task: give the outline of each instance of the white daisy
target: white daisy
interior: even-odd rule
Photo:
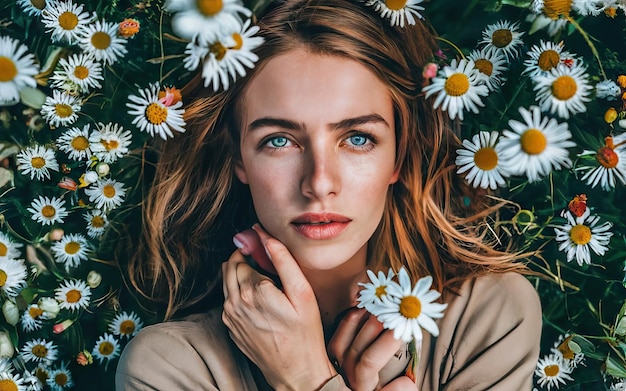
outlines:
[[[185,68],[191,71],[195,70],[203,63],[204,59],[208,56],[210,52],[208,44],[199,43],[197,39],[193,39],[187,44],[184,52],[186,56],[183,60],[183,64]]]
[[[43,324],[42,320],[47,319],[44,314],[44,311],[36,304],[32,304],[25,309],[23,314],[21,318],[21,326],[25,332],[30,332],[41,329]]]
[[[63,223],[63,218],[67,217],[69,214],[64,206],[66,201],[56,197],[39,196],[38,198],[33,200],[30,208],[26,209],[33,214],[32,219],[37,221],[44,225],[51,225],[57,223]]]
[[[68,154],[68,158],[74,160],[88,160],[92,154],[89,141],[90,124],[86,124],[82,129],[75,127],[68,130],[63,133],[57,138],[56,143],[57,147],[62,151]]]
[[[107,216],[105,212],[98,209],[94,209],[87,212],[84,217],[87,222],[87,235],[93,238],[98,238],[104,233],[106,229],[109,225],[109,221]]]
[[[589,215],[591,210],[587,209],[582,216],[578,217],[574,216],[569,211],[563,210],[561,216],[567,219],[568,222],[559,227],[555,227],[556,241],[560,242],[559,247],[559,251],[566,251],[567,257],[567,262],[571,262],[575,258],[580,267],[585,264],[591,264],[590,248],[597,255],[602,256],[608,249],[608,245],[613,234],[610,230],[613,225],[608,221],[598,226],[601,217]]]
[[[531,49],[527,54],[528,58],[524,61],[525,68],[523,72],[527,74],[531,79],[540,75],[545,76],[553,69],[567,61],[573,65],[575,60],[569,52],[563,50],[563,44],[549,41],[540,40],[539,45],[533,45]]]
[[[390,267],[386,276],[383,271],[379,271],[377,276],[371,270],[367,270],[367,274],[370,280],[368,283],[357,283],[364,288],[359,291],[358,302],[357,308],[369,308],[371,304],[376,303],[381,304],[381,298],[386,295],[390,284],[397,284],[392,280],[395,274]]]
[[[101,364],[104,360],[109,361],[117,357],[120,353],[120,346],[118,342],[113,335],[106,333],[98,339],[92,351],[92,355],[99,360]]]
[[[416,25],[416,19],[421,19],[424,17],[419,13],[425,9],[419,5],[423,0],[367,0],[365,5],[373,7],[376,12],[380,13],[382,18],[390,20],[391,26],[399,26],[403,28],[405,25],[405,18],[408,25]]]
[[[43,385],[34,373],[30,371],[26,370],[25,370],[22,375],[23,375],[24,384],[25,388],[26,391],[42,391],[43,387]]]
[[[81,111],[82,104],[79,98],[68,94],[58,90],[53,90],[53,97],[47,96],[41,110],[41,114],[48,124],[54,127],[65,126],[73,124],[78,118],[77,112]]]
[[[45,385],[50,374],[50,368],[46,365],[39,364],[33,371],[33,372],[39,381],[42,388]]]
[[[45,383],[49,386],[51,391],[62,391],[71,389],[74,385],[71,373],[68,368],[68,362],[62,362],[60,366],[49,371],[48,376]]]
[[[60,240],[55,242],[50,248],[55,257],[56,261],[64,264],[65,270],[69,273],[71,268],[77,267],[84,261],[88,259],[88,254],[92,249],[86,238],[80,234],[65,234]]]
[[[0,260],[0,292],[1,292],[10,297],[14,297],[18,295],[22,288],[26,286],[27,269],[22,259],[13,259],[2,257]]]
[[[510,22],[505,20],[502,20],[487,26],[482,33],[483,37],[479,44],[485,44],[487,49],[492,49],[503,54],[508,61],[517,57],[518,53],[518,49],[523,43],[521,37],[525,32],[519,32],[519,24]]]
[[[55,344],[51,341],[42,338],[40,339],[34,339],[26,343],[21,350],[21,355],[26,362],[30,362],[31,361],[36,363],[49,364],[55,360],[57,356],[58,350]]]
[[[184,132],[185,121],[183,119],[183,115],[185,110],[181,108],[183,104],[181,100],[169,106],[164,98],[159,98],[160,86],[158,82],[152,84],[147,88],[139,90],[140,96],[131,95],[128,97],[130,101],[126,105],[129,109],[128,114],[135,116],[132,123],[136,125],[141,131],[145,131],[153,137],[157,134],[164,140],[174,136],[172,130],[179,132]]]
[[[11,237],[3,232],[0,232],[0,259],[11,259],[18,258],[21,254],[20,248],[23,247],[23,243],[17,243],[11,240]]]
[[[242,23],[241,14],[247,17],[251,16],[251,11],[246,8],[240,0],[220,0],[216,1],[206,0],[168,0],[165,6],[168,11],[175,13],[172,19],[172,27],[175,33],[184,38],[191,40],[196,37],[205,44],[214,40],[221,35],[223,31],[231,31],[238,28]]]
[[[590,100],[589,95],[592,88],[588,81],[586,70],[583,65],[577,64],[571,67],[563,65],[558,66],[549,71],[547,75],[540,75],[535,78],[535,86],[534,88],[537,92],[536,99],[544,112],[556,113],[563,118],[568,119],[571,114],[581,113],[587,111],[584,103]]]
[[[626,379],[617,379],[615,383],[611,384],[609,391],[626,391]]]
[[[563,167],[571,167],[571,162],[567,148],[577,145],[571,140],[571,135],[566,122],[560,124],[553,118],[543,117],[537,106],[531,106],[529,111],[519,107],[519,111],[523,118],[524,122],[509,120],[509,126],[512,130],[504,130],[499,142],[501,149],[501,158],[506,161],[505,165],[512,174],[525,174],[530,182],[534,182],[549,174],[553,169],[557,170]]]
[[[50,170],[57,171],[60,169],[53,150],[40,145],[36,145],[33,147],[28,147],[21,151],[16,156],[16,160],[18,164],[18,168],[24,176],[30,174],[30,178],[39,180],[50,179]]]
[[[432,302],[440,297],[440,293],[434,290],[430,290],[432,283],[432,276],[421,277],[413,287],[406,269],[401,268],[398,274],[399,284],[389,284],[389,293],[381,298],[381,303],[372,303],[370,312],[375,315],[385,328],[394,330],[394,338],[408,342],[413,339],[421,340],[422,334],[421,327],[436,337],[439,333],[438,327],[433,319],[442,317],[447,304],[441,304]]]
[[[465,178],[473,187],[489,188],[494,190],[499,186],[505,186],[505,179],[508,175],[508,171],[501,163],[501,147],[498,143],[499,134],[495,131],[490,132],[486,131],[482,131],[478,134],[474,135],[471,141],[467,140],[463,140],[464,149],[457,149],[457,157],[455,163],[459,167],[457,173],[460,174],[467,172]]]
[[[109,330],[115,335],[118,335],[122,337],[127,337],[129,338],[135,336],[143,326],[143,324],[138,315],[136,315],[134,311],[129,314],[125,312],[116,315],[109,326]]]
[[[559,383],[566,384],[566,380],[573,381],[573,378],[570,376],[572,369],[567,366],[558,355],[548,355],[539,360],[536,366],[535,375],[538,379],[537,381],[540,386],[549,390],[553,387],[557,388],[561,387]]]
[[[474,62],[475,68],[479,70],[481,78],[490,91],[495,91],[506,79],[503,74],[503,73],[507,71],[506,60],[503,54],[494,50],[490,50],[486,48],[483,48],[479,50],[473,50],[467,57]]]
[[[94,18],[87,12],[83,12],[83,5],[76,5],[70,0],[51,1],[42,12],[42,21],[46,29],[46,33],[51,33],[52,42],[63,41],[71,45],[76,43],[84,29]]]
[[[45,8],[47,4],[47,0],[17,0],[17,4],[22,7],[23,11],[27,13],[30,16],[39,16]]]
[[[92,89],[101,88],[100,82],[104,79],[102,73],[102,66],[91,57],[83,53],[73,55],[68,58],[60,58],[57,69],[50,78],[52,87],[65,90],[65,92],[76,91],[83,94],[88,93]]]
[[[90,148],[93,154],[101,161],[107,163],[114,163],[118,158],[122,157],[128,153],[128,147],[131,143],[132,135],[130,131],[124,131],[123,127],[116,123],[110,123],[106,124],[100,123],[97,130],[92,133],[89,138]]]
[[[481,80],[480,73],[475,67],[474,62],[470,60],[463,59],[458,62],[455,58],[448,67],[446,66],[438,72],[438,76],[432,79],[432,83],[422,89],[427,98],[436,93],[438,93],[434,103],[434,108],[441,106],[442,110],[447,111],[451,119],[458,118],[463,121],[463,109],[470,110],[475,113],[479,112],[478,106],[484,106],[480,96],[487,96],[489,92],[487,86],[483,85]]]
[[[87,308],[90,302],[91,290],[83,280],[64,280],[55,290],[55,298],[60,302],[60,308],[74,311],[83,308]]]
[[[79,45],[86,54],[92,56],[98,61],[102,61],[106,64],[113,64],[127,53],[126,45],[127,41],[118,35],[118,24],[98,20],[93,23],[85,27],[79,40]]]
[[[572,0],[572,7],[574,11],[580,15],[585,16],[598,16],[608,7],[608,3],[604,0]]]
[[[19,374],[13,373],[9,371],[0,371],[0,388],[3,390],[22,391],[26,391],[26,387],[22,378]]]
[[[575,369],[579,365],[584,363],[585,356],[582,352],[580,347],[573,339],[573,335],[566,334],[564,335],[560,335],[558,339],[556,340],[553,348],[551,348],[552,353],[560,355],[564,363],[566,363],[570,368]]]
[[[609,101],[616,100],[618,99],[621,93],[621,89],[614,81],[610,80],[604,80],[598,83],[597,82],[595,89],[596,93],[596,97],[600,99],[605,99]]]
[[[578,156],[594,155],[598,166],[593,167],[589,166],[580,167],[575,170],[580,171],[587,171],[580,180],[585,181],[593,188],[600,184],[603,190],[608,191],[615,187],[618,180],[623,184],[626,184],[626,132],[616,137],[609,136],[605,138],[605,145],[601,147],[596,151],[586,151]]]
[[[89,195],[89,202],[95,202],[97,208],[107,211],[115,208],[122,204],[126,191],[121,182],[118,182],[112,179],[99,179],[96,183],[85,190],[86,195]]]
[[[39,67],[35,62],[34,56],[28,52],[28,48],[19,41],[6,36],[0,36],[0,106],[15,105],[20,99],[19,91],[26,87],[30,87],[35,88],[37,84],[34,77],[39,71]]]

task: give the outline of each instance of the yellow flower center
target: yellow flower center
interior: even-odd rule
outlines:
[[[61,118],[65,118],[71,116],[74,112],[71,106],[66,104],[55,104],[55,109],[57,116]]]
[[[585,245],[590,242],[592,236],[590,228],[587,226],[582,224],[578,224],[573,226],[569,233],[572,241],[577,245]]]
[[[67,374],[66,374],[62,372],[56,374],[54,380],[56,384],[62,387],[66,385],[68,379]]]
[[[572,339],[572,336],[568,336],[557,348],[562,354],[564,359],[571,360],[575,359],[575,355],[574,351],[570,348],[569,344]]]
[[[619,162],[619,157],[617,153],[613,149],[609,147],[600,147],[596,155],[596,159],[603,167],[611,169],[616,167]]]
[[[559,77],[552,83],[552,93],[554,97],[560,100],[567,100],[573,97],[577,90],[577,85],[575,79],[568,75],[564,75]]]
[[[232,37],[235,42],[235,45],[230,49],[236,50],[240,50],[243,45],[243,38],[239,33],[235,33],[231,35],[233,36]]]
[[[545,149],[547,145],[547,140],[544,134],[540,130],[531,128],[525,131],[522,135],[520,141],[521,147],[523,151],[530,155],[536,155],[542,153]]]
[[[468,77],[462,73],[455,73],[448,78],[445,83],[444,88],[445,92],[450,96],[456,97],[464,95],[469,89],[470,85]]]
[[[146,119],[151,123],[155,125],[159,125],[166,121],[168,114],[167,108],[153,102],[149,104],[146,108],[145,113]]]
[[[40,157],[33,157],[31,160],[31,164],[33,168],[38,169],[40,169],[44,167],[46,163],[44,158]]]
[[[549,377],[554,377],[558,375],[560,371],[559,365],[553,364],[545,367],[544,368],[544,373]]]
[[[421,311],[421,302],[417,297],[413,296],[407,296],[402,299],[400,303],[399,310],[401,315],[408,319],[412,319],[416,318],[420,315]]]
[[[76,303],[80,301],[82,297],[82,295],[80,291],[75,289],[72,289],[66,293],[66,301],[69,303]]]
[[[78,18],[74,13],[67,11],[66,11],[59,16],[58,20],[59,24],[63,29],[68,30],[73,30],[76,26],[78,23]]]
[[[46,384],[46,382],[49,376],[48,372],[44,369],[40,367],[38,367],[35,372],[35,376],[42,382],[40,383]]]
[[[35,8],[39,10],[43,10],[46,6],[46,1],[44,0],[31,0],[31,5]]]
[[[626,88],[626,75],[621,75],[617,77],[617,82],[620,87],[625,88]]]
[[[51,205],[45,205],[41,210],[42,217],[43,216],[47,218],[51,218],[55,216],[56,215],[56,211],[54,207]]]
[[[0,242],[0,257],[5,257],[8,252],[8,248],[5,244]]]
[[[494,169],[498,163],[498,156],[493,147],[485,147],[480,149],[475,153],[474,157],[474,161],[477,167],[482,170],[487,171]]]
[[[214,16],[222,10],[223,6],[223,0],[197,0],[196,3],[198,10],[203,14],[207,16]]]
[[[405,0],[385,0],[386,7],[394,11],[398,11],[402,9],[406,6],[407,1]]]
[[[106,341],[99,343],[99,352],[104,356],[108,356],[113,352],[114,348],[113,344],[107,341]]]
[[[101,140],[101,144],[104,146],[107,151],[110,151],[118,148],[119,146],[119,142],[116,140],[103,140],[105,139]]]
[[[76,66],[74,70],[74,76],[79,79],[82,80],[86,79],[89,75],[89,70],[87,67],[80,65],[78,66]]]
[[[31,318],[36,319],[42,315],[44,311],[38,307],[34,306],[31,306],[28,311]]]
[[[8,278],[8,276],[6,272],[4,270],[0,269],[0,287],[3,287],[5,284]]]
[[[210,52],[214,54],[217,60],[219,61],[223,59],[228,49],[218,41],[210,45],[209,48]]]
[[[102,190],[104,196],[108,198],[113,198],[116,194],[115,186],[108,184],[104,186]]]
[[[120,325],[120,331],[122,334],[129,335],[133,333],[135,329],[135,324],[136,323],[131,320],[124,320]]]
[[[13,380],[9,379],[4,379],[0,380],[0,391],[18,391],[18,388],[16,384]]]
[[[486,59],[479,59],[475,61],[475,67],[482,73],[490,77],[493,71],[493,66],[492,62]]]
[[[86,137],[82,136],[77,136],[71,141],[71,145],[74,150],[81,151],[88,149],[89,145],[88,139]]]
[[[545,50],[539,55],[538,62],[538,67],[544,71],[548,71],[555,67],[559,64],[560,60],[560,54],[554,50]]]
[[[508,29],[500,29],[493,32],[492,37],[492,44],[496,47],[503,48],[509,45],[513,41],[513,36],[512,32]]]
[[[107,49],[110,45],[111,43],[111,39],[110,35],[104,32],[100,31],[98,31],[93,34],[91,38],[91,42],[92,44],[96,49],[103,50]]]
[[[72,255],[77,253],[81,248],[80,243],[73,241],[69,241],[65,246],[65,252],[68,254]]]
[[[558,19],[561,15],[568,16],[572,6],[572,0],[545,0],[544,3],[543,11],[546,16],[554,20]]]
[[[44,358],[47,356],[48,350],[44,345],[38,344],[33,347],[31,351],[33,355],[34,355],[40,358]]]
[[[7,82],[13,80],[18,73],[17,67],[13,61],[9,58],[5,56],[0,56],[0,82]]]
[[[91,220],[91,225],[95,228],[101,228],[103,227],[105,223],[104,219],[100,216],[93,216]]]
[[[381,285],[381,286],[376,287],[375,293],[376,297],[381,298],[386,294],[386,286]]]

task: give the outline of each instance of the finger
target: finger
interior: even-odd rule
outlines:
[[[230,298],[234,298],[232,294],[238,296],[239,289],[239,285],[236,274],[237,264],[244,262],[245,264],[245,259],[238,249],[233,252],[228,260],[222,264],[223,284],[223,289],[225,300],[226,301]]]
[[[270,278],[260,273],[256,270],[246,263],[238,263],[236,269],[236,275],[239,287],[239,292],[242,302],[250,305],[254,307],[259,307],[266,301],[275,302],[285,295],[278,289]]]
[[[294,300],[299,301],[308,301],[316,299],[314,293],[308,281],[303,274],[299,266],[287,248],[281,242],[267,234],[259,224],[255,224],[253,228],[258,234],[272,263],[276,270],[282,284],[285,293],[296,309],[298,303],[294,303]]]
[[[392,330],[386,330],[380,334],[378,338],[367,347],[360,356],[355,366],[355,379],[366,379],[371,378],[371,373],[379,373],[405,343],[403,341],[395,339]]]
[[[357,362],[361,359],[361,355],[379,338],[384,329],[382,323],[374,316],[368,313],[367,314],[362,325],[356,334],[345,355],[345,368],[353,368]]]
[[[251,256],[261,269],[272,274],[277,274],[275,269],[265,250],[258,233],[252,229],[247,229],[234,235],[233,240],[234,244],[241,250],[242,254]]]
[[[401,391],[414,390],[418,390],[415,383],[407,376],[402,376],[395,379],[383,387],[382,387],[380,391]]]
[[[331,358],[335,359],[340,367],[345,361],[345,357],[358,331],[369,317],[368,312],[364,309],[351,309],[344,317],[339,324],[328,345],[328,351]]]

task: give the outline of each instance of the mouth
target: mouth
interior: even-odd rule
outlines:
[[[301,235],[308,239],[317,240],[327,240],[332,239],[340,235],[348,226],[352,220],[345,216],[332,213],[306,213],[295,218],[291,223],[292,227]]]
[[[302,224],[321,225],[333,223],[347,223],[351,221],[351,219],[345,216],[339,214],[331,213],[306,213],[299,216],[292,221],[292,224]]]

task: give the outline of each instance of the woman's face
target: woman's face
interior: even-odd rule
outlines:
[[[236,168],[237,178],[249,186],[257,216],[265,229],[287,246],[303,270],[331,270],[351,260],[362,264],[365,260],[366,245],[381,220],[389,185],[396,182],[394,117],[391,96],[385,84],[363,65],[345,58],[310,53],[302,49],[296,49],[271,59],[254,78],[245,94],[242,107],[241,159]]]

